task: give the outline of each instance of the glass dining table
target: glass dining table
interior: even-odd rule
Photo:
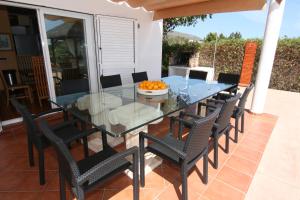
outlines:
[[[127,148],[138,144],[138,133],[141,131],[146,131],[149,124],[159,123],[163,118],[188,107],[189,107],[218,93],[236,86],[231,84],[219,83],[215,81],[209,81],[194,79],[189,79],[179,76],[169,76],[161,79],[169,86],[169,90],[167,94],[155,96],[146,95],[142,95],[137,92],[137,85],[133,84],[114,87],[103,89],[96,93],[78,93],[55,97],[57,98],[49,100],[54,104],[63,108],[74,116],[95,127],[99,128],[99,131],[104,131],[114,138],[119,137],[125,138]]]
[[[121,137],[134,130],[148,124],[152,123],[169,115],[210,97],[218,93],[236,86],[231,84],[219,83],[216,81],[209,81],[194,79],[189,79],[179,76],[169,76],[161,79],[169,86],[169,92],[163,95],[151,96],[138,94],[137,89],[137,85],[133,84],[102,89],[100,92],[94,93],[88,93],[84,92],[60,96],[50,100],[50,102],[66,110],[78,118],[95,127],[99,127],[100,131],[104,129],[110,135],[114,137]]]

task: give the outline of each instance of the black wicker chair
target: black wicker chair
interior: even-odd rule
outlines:
[[[229,154],[229,141],[230,137],[229,133],[232,127],[230,123],[230,119],[233,113],[234,109],[236,103],[240,97],[240,93],[226,100],[219,100],[209,99],[207,104],[203,103],[201,103],[202,107],[203,105],[207,107],[207,114],[208,114],[212,112],[216,109],[220,107],[221,107],[221,110],[212,129],[211,134],[211,138],[213,139],[214,155],[214,168],[218,168],[218,145],[219,145],[218,141],[220,137],[224,134],[226,135],[225,152]],[[183,127],[191,128],[192,126],[191,120],[203,118],[201,116],[188,113],[181,112],[179,116],[180,119],[184,119],[186,116],[192,118],[192,119],[185,121],[179,125],[179,133],[178,135],[179,139],[182,139],[182,133]]]
[[[140,171],[141,175],[140,178],[142,188],[145,185],[144,156],[146,152],[151,152],[163,158],[165,158],[180,166],[181,170],[182,184],[182,199],[186,200],[188,199],[187,184],[187,179],[188,173],[195,165],[199,159],[203,158],[203,181],[206,185],[208,181],[208,151],[209,137],[214,123],[221,109],[217,109],[208,116],[191,122],[192,126],[189,134],[186,141],[178,140],[172,136],[173,128],[169,131],[171,132],[161,139],[145,133],[141,132],[139,136],[140,152]],[[180,124],[183,120],[173,117],[171,120],[171,127],[173,127],[175,120],[178,120]],[[144,148],[144,142],[145,138],[153,143]]]
[[[239,79],[240,81],[240,76],[239,74],[223,73],[219,73],[217,81],[220,83],[232,84],[237,85],[225,91],[228,92],[230,94],[236,94],[238,89]],[[222,96],[221,92],[220,95]]]
[[[238,140],[239,122],[240,117],[241,119],[241,132],[244,133],[244,118],[245,104],[246,104],[249,93],[250,93],[254,86],[255,85],[251,83],[245,90],[243,94],[239,100],[239,102],[237,106],[235,106],[234,111],[232,117],[233,118],[235,119],[235,141],[237,144]]]
[[[120,86],[122,85],[121,77],[120,74],[116,74],[118,75],[102,76],[104,75],[100,76],[100,81],[103,89],[111,87]]]
[[[189,78],[191,79],[195,79],[206,80],[207,76],[207,72],[203,71],[195,70],[190,70],[189,74]]]
[[[88,79],[74,79],[72,80],[61,80],[61,95],[65,95],[74,93],[85,92],[89,92],[89,83]]]
[[[245,90],[242,96],[240,97],[238,105],[234,108],[233,114],[231,117],[235,119],[235,136],[234,140],[237,144],[238,140],[239,122],[240,117],[241,119],[241,131],[243,134],[244,130],[244,116],[245,106],[248,96],[252,89],[253,89],[254,85],[252,82]],[[219,101],[220,99],[225,100],[230,98],[234,96],[231,94],[222,94],[222,97],[218,96]]]
[[[133,147],[123,152],[119,153],[109,146],[106,139],[106,133],[102,132],[103,150],[84,159],[76,162],[73,158],[63,140],[53,133],[45,121],[41,121],[40,126],[45,136],[50,140],[56,151],[59,164],[60,195],[61,200],[66,200],[65,181],[70,185],[77,200],[85,200],[85,193],[92,189],[99,184],[104,182],[115,175],[120,173],[127,169],[131,170],[133,173],[134,200],[138,200],[139,198],[138,162],[138,147]],[[133,156],[133,163],[129,162],[126,158],[129,156]]]
[[[136,83],[148,80],[148,76],[146,71],[144,72],[142,72],[132,73],[133,82]]]
[[[11,99],[12,104],[21,115],[26,126],[27,130],[28,153],[29,161],[30,166],[34,166],[34,158],[33,147],[35,146],[37,150],[38,154],[39,164],[39,179],[40,185],[45,184],[45,179],[44,158],[44,149],[48,147],[50,143],[41,132],[39,127],[37,126],[36,122],[46,115],[57,112],[61,112],[61,109],[55,109],[35,115],[30,113],[25,106],[20,104],[16,99]],[[77,121],[75,120],[71,120],[69,121],[65,121],[59,124],[54,125],[52,128],[56,135],[62,139],[66,144],[70,145],[70,143],[74,141],[79,139],[83,139],[83,143],[84,151],[86,158],[88,155],[88,149],[87,136],[97,131],[98,130],[93,130],[83,131],[79,130],[76,125]]]

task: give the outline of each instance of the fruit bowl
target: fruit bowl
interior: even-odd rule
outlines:
[[[137,88],[137,92],[140,94],[147,95],[160,95],[167,94],[169,89],[167,84],[161,81],[144,81],[140,83],[139,84]]]

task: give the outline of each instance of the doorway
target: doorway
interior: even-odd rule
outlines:
[[[32,113],[36,113],[48,110],[53,106],[49,102],[49,98],[54,99],[58,96],[66,95],[81,92],[94,92],[98,91],[97,71],[96,64],[94,34],[93,16],[91,15],[35,6],[12,5],[0,5],[0,76],[0,99],[1,103],[0,116],[0,121],[4,121],[6,125],[11,122],[15,122],[16,118],[20,117],[8,100],[12,96],[18,97],[22,104],[26,105]],[[10,48],[1,49],[1,45],[6,42],[5,38],[8,34]],[[21,85],[23,89],[15,89]]]
[[[45,60],[48,71],[48,80],[50,84],[49,91],[50,89],[50,97],[53,99],[59,96],[62,96],[80,92],[94,92],[98,91],[97,71],[96,66],[95,48],[93,22],[93,16],[91,15],[70,12],[57,10],[55,9],[43,8],[39,10],[41,24],[41,28],[45,30],[42,34],[44,45],[45,43]]]
[[[36,9],[31,9],[0,5],[0,64],[0,82],[1,104],[0,115],[1,121],[7,121],[19,117],[18,113],[15,110],[10,103],[10,99],[14,96],[29,108],[32,113],[42,112],[50,109],[50,105],[47,99],[49,96],[45,71],[44,61],[39,28]]]

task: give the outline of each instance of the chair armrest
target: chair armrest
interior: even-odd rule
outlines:
[[[179,121],[179,120],[184,122],[184,121],[188,122],[186,120],[180,119],[185,116],[191,117],[197,119],[199,119],[204,118],[198,115],[186,112],[180,112],[179,117],[181,118],[177,120]]]
[[[92,134],[96,132],[97,132],[101,131],[97,128],[93,128],[83,131],[83,135],[84,134],[87,136]]]
[[[94,133],[99,131],[99,129],[95,128],[94,128],[87,130],[78,132],[77,134],[73,134],[72,136],[67,138],[68,139],[64,139],[65,144],[69,144],[69,143],[74,141],[77,140],[84,138]],[[103,144],[103,148],[105,148],[105,144]]]
[[[218,104],[223,104],[226,102],[224,100],[212,99],[207,99],[207,102],[212,102]],[[213,105],[209,105],[207,106],[211,106]],[[215,105],[214,107],[216,107]]]
[[[212,105],[202,102],[197,103],[200,105],[198,106],[204,106],[208,108],[212,108],[215,109],[218,107],[216,105]],[[215,100],[212,100],[208,99],[207,101],[213,102],[217,104],[218,106],[218,104],[222,104],[225,102],[217,102],[221,100],[216,100],[216,102],[213,101]]]
[[[61,108],[56,108],[54,109],[50,109],[52,110],[42,112],[37,114],[34,114],[32,115],[34,119],[37,118],[43,117],[50,114],[58,112],[62,112],[64,110]]]
[[[215,123],[212,125],[214,126],[212,127],[217,129],[219,126],[219,124]]]
[[[64,122],[51,126],[51,128],[53,131],[61,129],[71,125],[73,125],[77,122],[79,121],[76,119],[71,119],[73,120],[65,121]]]
[[[187,154],[173,147],[156,137],[152,135],[147,134],[143,132],[140,132],[139,137],[143,139],[146,138],[149,140],[159,144],[173,152],[178,155],[181,159],[185,159],[186,155]]]
[[[174,133],[174,125],[177,120],[179,122],[178,137],[179,140],[182,140],[182,134],[184,127],[184,126],[188,126],[191,127],[192,125],[193,124],[189,121],[182,119],[184,116],[184,112],[180,112],[179,117],[180,118],[172,117],[171,116],[170,123],[171,121],[170,126],[170,131],[173,135]]]
[[[112,172],[116,167],[117,169],[118,165],[115,165],[114,162],[118,161],[121,159],[126,159],[126,157],[132,155],[133,157],[133,162],[136,166],[138,163],[138,147],[135,146],[130,148],[125,151],[118,153],[99,163],[78,177],[77,182],[81,185],[88,181],[89,181],[89,185],[90,184],[98,180],[103,177],[103,171],[105,171],[105,168],[109,168]]]

